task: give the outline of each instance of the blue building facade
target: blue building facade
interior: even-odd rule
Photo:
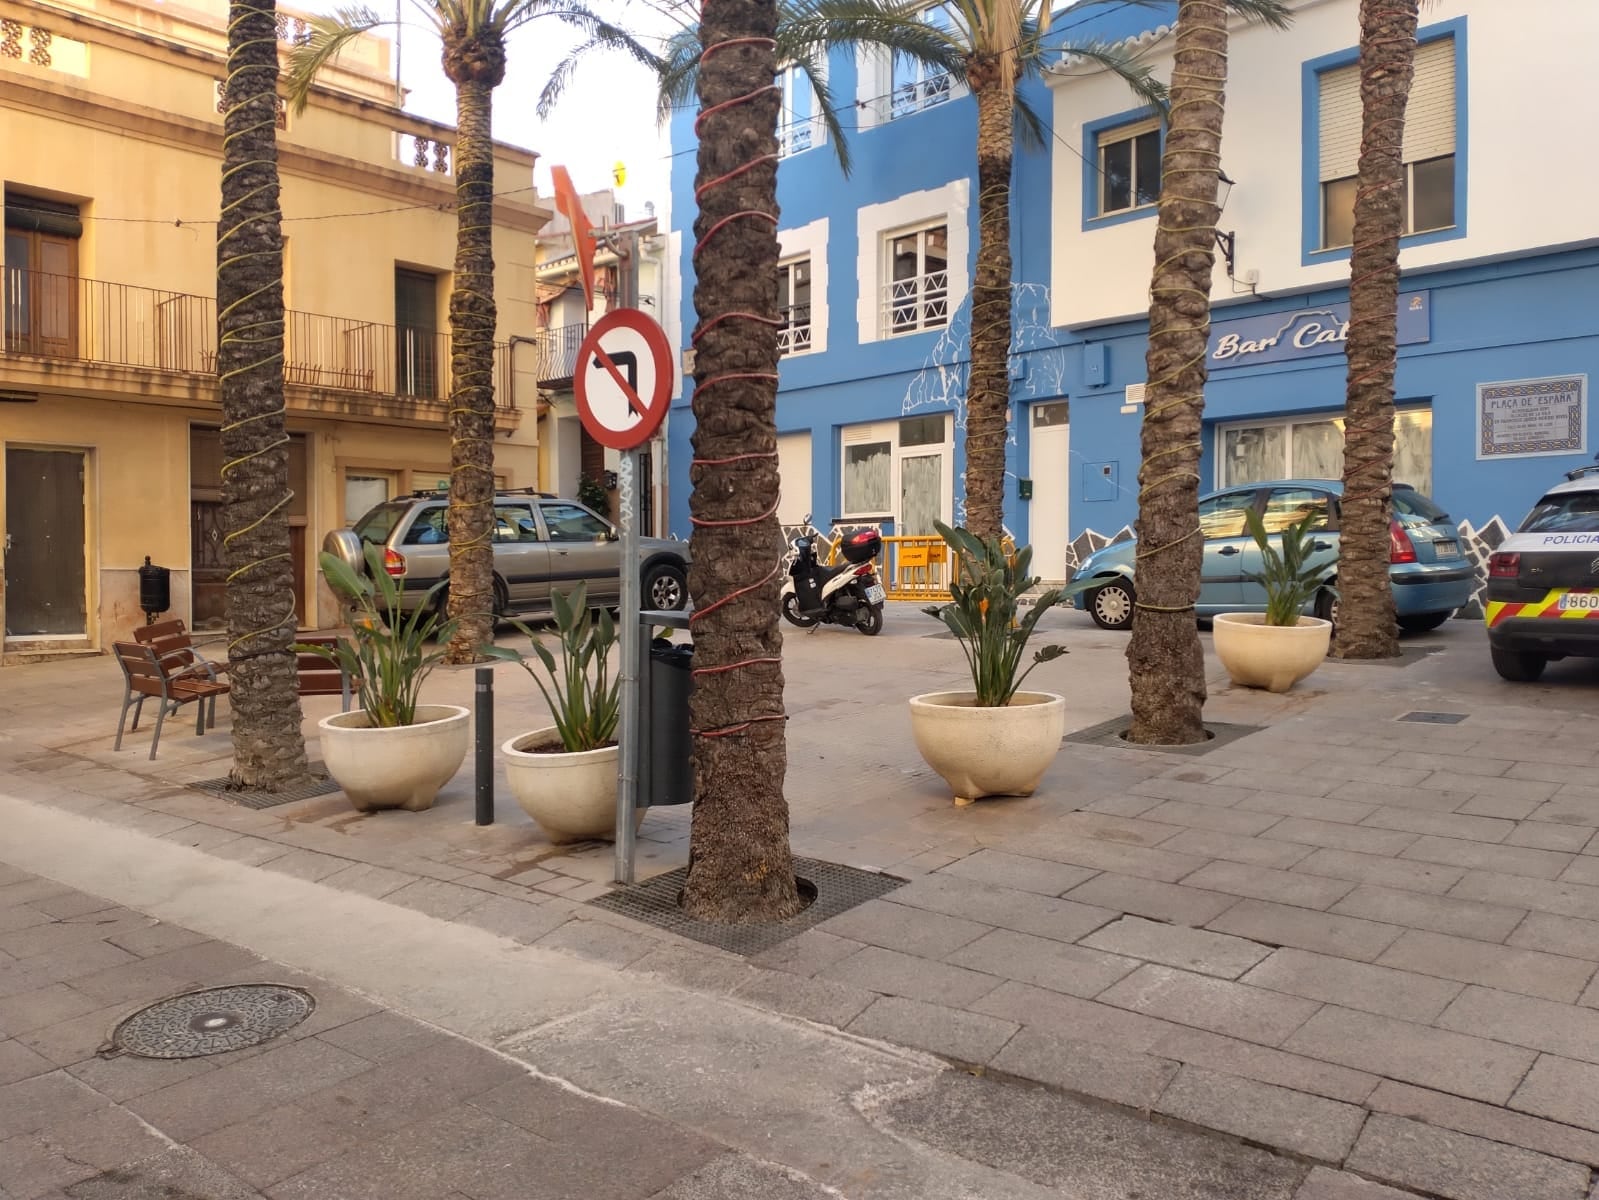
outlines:
[[[1558,80],[1562,72],[1520,42],[1493,0],[1439,0],[1426,12],[1406,139],[1410,236],[1403,242],[1396,476],[1434,495],[1482,555],[1560,473],[1592,460],[1587,379],[1599,361],[1599,225],[1578,188],[1532,186],[1506,167],[1546,148],[1540,123],[1508,121],[1525,69]],[[932,516],[961,519],[969,279],[975,250],[975,102],[947,84],[917,78],[868,54],[836,54],[830,70],[857,167],[846,179],[803,101],[788,100],[792,121],[779,174],[785,298],[791,318],[778,398],[786,524],[808,514],[818,529],[872,522],[887,533],[928,533]],[[1062,578],[1086,551],[1125,533],[1135,517],[1160,126],[1117,79],[1065,60],[1025,94],[1053,124],[1046,147],[1018,147],[1013,185],[1014,330],[1006,527],[1035,546],[1035,570]],[[1233,184],[1220,225],[1232,240],[1215,271],[1202,481],[1204,490],[1286,476],[1336,476],[1341,469],[1351,172],[1358,145],[1357,0],[1302,8],[1288,33],[1241,26],[1234,31],[1222,165]],[[1171,9],[1096,3],[1061,10],[1052,41],[1119,41],[1169,78]],[[671,528],[687,535],[688,386],[671,414]],[[693,223],[693,155],[674,159],[672,227]],[[691,235],[681,236],[683,329],[693,329]],[[1546,18],[1593,25],[1582,0],[1552,0]],[[673,122],[673,150],[692,147],[692,113]],[[1538,39],[1542,57],[1561,39]]]

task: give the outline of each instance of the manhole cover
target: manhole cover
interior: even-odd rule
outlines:
[[[1452,724],[1457,724],[1465,720],[1470,714],[1438,711],[1414,710],[1397,717],[1397,721],[1406,722],[1447,725]]]
[[[272,1039],[304,1021],[316,1008],[311,994],[298,988],[269,984],[251,984],[199,990],[162,1000],[137,1012],[119,1024],[112,1037],[112,1049],[141,1057],[164,1059],[195,1058],[248,1048]]]

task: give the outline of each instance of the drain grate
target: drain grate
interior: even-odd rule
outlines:
[[[251,809],[260,810],[288,803],[334,794],[340,791],[339,785],[329,777],[321,763],[312,763],[309,781],[303,785],[274,792],[236,787],[227,776],[189,783],[188,788],[231,801]]]
[[[1400,715],[1396,720],[1403,722],[1407,722],[1442,725],[1450,725],[1457,724],[1465,720],[1470,714],[1420,710],[1414,710]]]
[[[797,857],[793,861],[804,894],[808,883],[814,898],[807,908],[786,921],[762,925],[727,925],[697,920],[684,913],[677,902],[687,876],[687,866],[665,873],[633,887],[613,891],[587,902],[593,906],[614,912],[710,946],[748,957],[765,951],[830,918],[901,887],[906,880],[878,872]]]
[[[195,1058],[249,1048],[276,1037],[304,1021],[315,1009],[315,1000],[309,992],[285,985],[253,984],[204,989],[175,996],[152,1004],[120,1022],[112,1036],[110,1050],[146,1058],[165,1059]]]
[[[1126,714],[1068,734],[1063,742],[1194,757],[1200,756],[1259,731],[1264,727],[1207,720],[1204,726],[1209,736],[1205,742],[1188,745],[1146,745],[1129,742],[1124,737],[1132,722],[1131,714]]]

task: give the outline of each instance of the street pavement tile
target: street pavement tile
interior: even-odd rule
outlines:
[[[1399,1191],[1349,1173],[1318,1166],[1314,1168],[1300,1188],[1294,1195],[1293,1200],[1416,1200],[1414,1193]]]
[[[1514,828],[1514,822],[1495,818],[1464,816],[1384,806],[1362,821],[1363,827],[1493,843],[1502,842]]]
[[[64,1148],[53,1144],[35,1134],[23,1134],[0,1141],[0,1197],[22,1200],[65,1195],[60,1189],[100,1174],[101,1168],[75,1158]]]
[[[370,1062],[312,1038],[287,1044],[252,1057],[237,1060],[214,1071],[129,1099],[126,1106],[176,1140],[187,1141],[243,1120],[260,1111],[308,1096],[338,1081],[371,1069]]]
[[[1063,941],[1074,941],[1115,919],[1117,914],[1111,910],[955,876],[936,874],[922,877],[890,893],[884,901],[948,916],[962,916],[981,923],[983,928],[1000,927]],[[837,927],[830,921],[825,928],[877,944],[886,944]],[[891,947],[914,952],[904,945]]]
[[[364,863],[350,863],[346,860],[340,860],[341,866],[335,872],[322,878],[321,882],[338,889],[377,898],[381,898],[415,881],[415,876],[381,866]],[[280,869],[281,858],[272,863],[272,869]],[[541,877],[548,877],[548,872],[541,872]]]
[[[391,1012],[379,1011],[342,1024],[319,1035],[320,1040],[373,1062],[386,1062],[411,1055],[431,1047],[453,1043],[455,1039],[446,1034]]]
[[[823,970],[818,977],[888,994],[895,994],[956,1007],[965,1007],[1000,984],[1000,977],[950,964],[923,959],[878,947],[868,946],[855,954]]]
[[[1244,897],[1324,910],[1354,888],[1354,884],[1345,880],[1324,878],[1298,871],[1288,871],[1228,862],[1214,862],[1184,879],[1183,884]]]
[[[1469,793],[1522,802],[1526,812],[1552,798],[1560,786],[1552,782],[1511,778],[1485,778],[1454,771],[1439,770],[1418,784],[1419,788],[1457,794]],[[1465,765],[1474,760],[1462,758],[1459,765]]]
[[[752,958],[753,965],[808,977],[860,950],[863,943],[811,928]]]
[[[1340,781],[1319,777],[1314,771],[1300,772],[1281,772],[1246,769],[1235,769],[1215,780],[1216,786],[1229,786],[1245,788],[1258,792],[1315,797],[1327,797],[1338,785]]]
[[[599,920],[574,919],[566,922],[533,943],[543,949],[554,949],[623,969],[660,946],[660,941],[652,937]]]
[[[0,999],[0,1030],[14,1037],[24,1035],[57,1022],[97,1010],[103,1006],[101,1002],[65,984],[56,983]]]
[[[1374,1075],[1200,1029],[1171,1026],[1169,1031],[1149,1049],[1152,1054],[1299,1091],[1358,1104],[1374,1089],[1379,1081]]]
[[[1368,1120],[1345,1164],[1350,1170],[1454,1200],[1506,1200],[1511,1197],[1544,1200],[1586,1200],[1590,1172],[1583,1166],[1522,1149],[1384,1114],[1375,1114]]]
[[[142,1005],[190,989],[193,977],[185,973],[173,973],[163,964],[154,961],[136,960],[74,979],[72,985],[74,990],[87,996],[99,1006],[119,1004]]]
[[[1237,897],[1166,882],[1106,872],[1074,889],[1066,898],[1112,910],[1184,925],[1203,925],[1235,904]]]
[[[1024,849],[1039,856],[1075,865],[1149,879],[1173,882],[1203,865],[1205,860],[1193,856],[1174,854],[1162,849],[1123,844],[1080,834],[1058,833],[1051,830],[1041,830],[1016,839],[1011,848],[1018,850]]]
[[[1539,1058],[1510,1101],[1510,1107],[1557,1121],[1591,1130],[1599,1130],[1599,1066],[1546,1054]]]
[[[1541,805],[1541,800],[1494,794],[1476,794],[1453,810],[1461,814],[1505,818],[1519,821],[1527,817]],[[1458,799],[1457,795],[1449,793],[1449,799]]]
[[[1529,816],[1530,820],[1591,827],[1599,825],[1599,801],[1591,797],[1562,794],[1557,794],[1554,798],[1535,809]]]
[[[1365,1102],[1371,1110],[1415,1119],[1424,1123],[1521,1147],[1572,1161],[1599,1165],[1599,1134],[1491,1105],[1385,1079]]]
[[[1530,912],[1507,938],[1509,944],[1535,950],[1581,958],[1599,963],[1599,921],[1591,921],[1542,912]]]
[[[1126,1050],[1145,1051],[1171,1033],[1182,1028],[1161,1020],[1049,989],[1014,981],[1007,981],[968,1007],[974,1011],[1032,1027],[1045,1032],[1082,1040],[1109,1044]]]
[[[1406,809],[1446,813],[1454,811],[1478,789],[1430,790],[1422,786],[1391,786],[1368,781],[1345,783],[1331,793],[1329,799],[1348,799],[1364,803]]]
[[[1244,837],[1208,829],[1188,829],[1163,845],[1169,850],[1194,856],[1285,869],[1305,859],[1313,853],[1310,847],[1258,837]]]
[[[872,989],[826,978],[795,976],[773,971],[758,971],[738,986],[736,997],[767,1009],[838,1027],[844,1026],[876,999],[879,991],[898,990],[891,988]],[[900,980],[908,995],[913,993],[925,999],[934,992],[934,1002],[960,1003],[940,998],[944,993],[972,994],[961,976],[960,980],[943,973],[943,965],[899,955],[906,965],[867,962],[863,969],[867,975],[880,974],[887,981]],[[912,978],[916,962],[928,967],[929,978],[924,992]],[[990,977],[979,976],[978,995],[996,982]],[[871,946],[862,952],[869,954],[893,954]]]
[[[1338,824],[1355,825],[1376,810],[1377,805],[1327,797],[1313,797],[1273,792],[1262,792],[1249,794],[1235,806],[1241,810],[1269,813],[1291,821],[1309,820],[1319,824]]]
[[[1436,1022],[1440,1027],[1590,1062],[1599,1062],[1599,1011],[1479,986],[1469,986]]]
[[[23,904],[0,909],[0,934],[49,924],[53,919],[37,909],[33,904]]]
[[[92,1178],[68,1186],[63,1193],[69,1200],[188,1200],[202,1197],[206,1200],[261,1200],[261,1194],[191,1149],[178,1145],[139,1161],[114,1167]]]
[[[73,894],[77,894],[74,889],[42,877],[27,876],[17,881],[0,887],[0,909],[31,903],[35,901]]]
[[[1202,829],[1248,837],[1256,834],[1276,823],[1278,819],[1275,814],[1253,812],[1169,799],[1145,814],[1145,820],[1164,822],[1192,829]]]
[[[1596,970],[1593,962],[1414,929],[1406,931],[1379,959],[1379,963],[1421,973],[1569,1003],[1576,1001]]]
[[[0,1087],[55,1070],[57,1064],[40,1055],[20,1041],[14,1039],[0,1040]]]
[[[118,909],[118,916],[127,915],[127,910],[109,900],[83,892],[69,892],[62,895],[44,898],[30,903],[29,907],[58,920],[68,920],[92,914],[98,914],[110,909]]]
[[[15,961],[0,963],[0,998],[37,989],[51,983],[66,982],[78,977],[135,961],[135,956],[105,941],[83,940],[70,943],[67,947],[48,955],[17,957]]]
[[[1477,938],[1482,941],[1501,942],[1526,916],[1526,910],[1371,884],[1360,886],[1332,907],[1331,912],[1412,928]]]
[[[345,870],[352,865],[350,859],[304,849],[293,849],[286,854],[274,859],[266,865],[268,870],[313,882],[323,880]]]
[[[1154,847],[1174,836],[1176,831],[1170,824],[1078,810],[1057,818],[1054,829],[1072,834],[1133,846]]]
[[[958,876],[965,879],[1048,896],[1058,896],[1095,874],[1091,869],[990,849],[981,849],[940,869],[937,874]]]
[[[1563,784],[1591,785],[1596,773],[1591,753],[1584,763],[1568,763],[1546,762],[1540,760],[1512,762],[1505,775],[1512,778],[1540,780]]]
[[[592,1182],[593,1190],[587,1193],[576,1188],[556,1194],[574,1199],[650,1196],[680,1176],[709,1163],[724,1151],[722,1146],[700,1134],[629,1106],[586,1098],[554,1082],[525,1076],[474,1097],[469,1104],[554,1149],[561,1171],[577,1177],[572,1183]],[[517,1200],[515,1192],[505,1191],[506,1200]]]
[[[359,1141],[346,1127],[331,1125],[321,1115],[292,1104],[266,1110],[194,1140],[192,1148],[256,1188],[265,1188],[326,1161],[353,1151]],[[425,1114],[418,1114],[414,1119],[423,1119]]]
[[[435,1046],[415,1054],[403,1056],[299,1098],[296,1104],[328,1127],[362,1139],[384,1134],[422,1119],[439,1106],[486,1091],[522,1073],[515,1065],[464,1043]]]
[[[1065,1036],[1029,1026],[1018,1032],[988,1064],[996,1070],[1137,1109],[1148,1110],[1178,1070],[1178,1063],[1137,1052]]]
[[[1208,924],[1208,928],[1276,946],[1287,946],[1362,961],[1374,961],[1403,931],[1397,926],[1275,903],[1244,899]]]
[[[1351,851],[1378,856],[1394,856],[1416,840],[1416,835],[1400,831],[1376,829],[1352,823],[1344,823],[1296,815],[1287,817],[1263,833],[1263,837],[1318,847]]]
[[[1449,893],[1454,896],[1599,921],[1599,887],[1581,884],[1540,880],[1495,872],[1472,870]]]
[[[123,1054],[108,1058],[81,1055],[66,1067],[67,1072],[114,1101],[120,1102],[164,1088],[191,1077],[214,1071],[227,1058],[153,1059]],[[102,1042],[110,1031],[102,1031]]]
[[[452,920],[482,901],[485,894],[474,889],[457,884],[435,879],[419,879],[384,896],[386,902],[403,906],[443,920]]]
[[[1401,858],[1414,859],[1466,868],[1487,870],[1546,879],[1556,879],[1574,860],[1575,854],[1519,846],[1486,844],[1482,842],[1429,835],[1420,838],[1401,853]]]
[[[36,1132],[54,1124],[73,1119],[110,1106],[108,1100],[66,1073],[58,1071],[26,1078],[0,1087],[0,1139]]]
[[[1289,948],[1279,949],[1242,978],[1244,983],[1404,1020],[1426,1023],[1437,1017],[1462,989],[1459,984],[1419,974]]]
[[[1443,894],[1465,874],[1464,869],[1411,861],[1399,861],[1389,856],[1326,848],[1314,850],[1295,865],[1295,869],[1314,875],[1415,892]]]
[[[1590,826],[1567,825],[1554,822],[1535,820],[1519,821],[1516,830],[1507,837],[1505,845],[1520,845],[1549,850],[1579,852],[1593,840],[1596,831]]]
[[[1451,771],[1475,777],[1492,779],[1504,775],[1513,764],[1513,760],[1506,758],[1465,758],[1455,754],[1402,750],[1394,753],[1384,760],[1384,766],[1394,766],[1402,768],[1417,768],[1430,773],[1441,771]]]
[[[949,964],[1041,986],[1083,997],[1093,997],[1139,966],[1136,960],[1009,930],[995,930],[946,957]]]
[[[1219,787],[1210,782],[1216,775],[1188,778],[1197,772],[1185,771],[1175,775],[1159,776],[1134,783],[1127,789],[1133,794],[1167,800],[1174,800],[1216,807],[1231,807],[1247,796],[1255,794],[1254,789],[1233,786]]]
[[[458,923],[467,924],[528,945],[551,932],[570,919],[569,913],[552,904],[494,895],[488,897],[456,918]]]
[[[112,944],[140,958],[148,958],[209,941],[206,936],[170,924],[160,923],[149,927],[115,935],[107,939]]]
[[[818,925],[823,931],[869,944],[926,958],[942,958],[990,931],[991,925],[877,899],[857,906]]]
[[[23,961],[35,956],[56,953],[78,945],[98,945],[107,951],[116,949],[105,943],[105,939],[151,926],[154,922],[143,917],[115,915],[124,910],[107,910],[79,920],[61,920],[0,935],[0,949]]]
[[[38,1053],[62,1066],[71,1066],[95,1055],[109,1040],[115,1025],[129,1014],[128,1005],[116,1005],[96,1009],[40,1027],[21,1035],[19,1039]]]
[[[1353,1144],[1367,1114],[1359,1107],[1185,1064],[1155,1104],[1155,1110],[1175,1118],[1316,1159],[1339,1163]]]
[[[835,1188],[809,1180],[799,1173],[736,1153],[728,1153],[715,1159],[652,1196],[650,1200],[791,1200],[835,1200],[840,1193]]]
[[[1269,948],[1246,940],[1126,915],[1083,939],[1080,944],[1091,948],[1225,978],[1237,978],[1271,952]]]
[[[849,1032],[901,1045],[911,1046],[965,1063],[984,1064],[992,1058],[1020,1027],[1019,1023],[964,1010],[949,1008],[895,996],[886,996],[877,1000],[847,1027]]]
[[[1599,883],[1599,858],[1588,851],[1577,857],[1562,873],[1559,878],[1563,882],[1593,885]]]
[[[1145,965],[1101,995],[1103,1002],[1155,1017],[1269,1045],[1279,1045],[1320,1007],[1318,1002],[1156,965]]]
[[[1501,1105],[1509,1097],[1536,1056],[1529,1050],[1478,1037],[1328,1005],[1308,1021],[1285,1042],[1283,1048],[1291,1052]]]

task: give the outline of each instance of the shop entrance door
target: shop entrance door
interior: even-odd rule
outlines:
[[[1030,455],[1029,471],[1034,492],[1029,511],[1030,540],[1033,550],[1032,569],[1044,581],[1057,581],[1065,579],[1069,537],[1069,403],[1065,400],[1031,404]]]
[[[5,614],[5,635],[14,638],[84,637],[87,633],[86,571],[85,458],[83,451],[6,448]]]

